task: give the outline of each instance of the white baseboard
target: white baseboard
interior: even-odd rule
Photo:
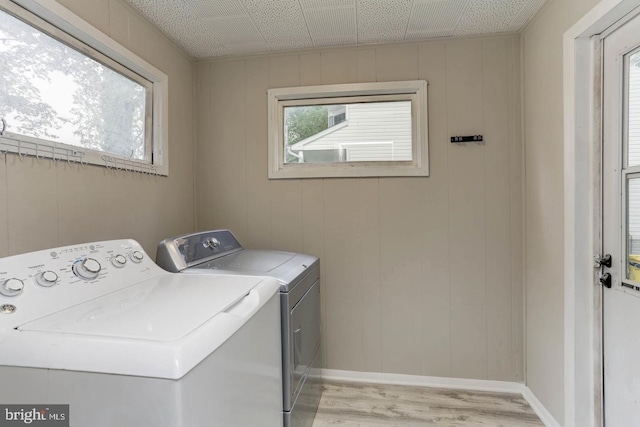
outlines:
[[[508,393],[521,394],[522,384],[512,382],[484,380],[438,377],[385,373],[364,372],[324,369],[320,372],[323,379],[343,381],[401,385],[420,386],[453,389],[460,389],[478,391],[484,391]]]
[[[560,425],[526,385],[521,383],[504,381],[469,379],[398,374],[350,371],[326,369],[321,369],[321,375],[322,379],[363,383],[385,384],[419,386],[439,388],[519,394],[527,401],[546,427],[561,427]]]
[[[544,406],[538,399],[534,394],[526,385],[522,384],[522,394],[523,398],[527,401],[534,411],[545,425],[547,427],[562,427],[558,422]]]

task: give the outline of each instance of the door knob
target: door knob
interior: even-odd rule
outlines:
[[[607,273],[605,273],[599,278],[599,282],[605,287],[607,288],[611,288],[612,286],[612,281],[611,274]]]

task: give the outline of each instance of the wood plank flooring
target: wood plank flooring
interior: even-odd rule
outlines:
[[[313,427],[339,426],[344,427],[378,427],[457,426],[528,427],[545,427],[528,404],[520,395],[407,386],[347,383],[331,381],[324,384],[322,397]]]

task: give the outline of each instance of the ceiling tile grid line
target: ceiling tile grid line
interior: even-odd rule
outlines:
[[[451,36],[455,30],[466,10],[470,0],[438,0],[440,1],[422,2],[416,2],[413,7],[410,19],[407,28],[405,39]]]
[[[196,59],[203,59],[221,56],[295,50],[325,46],[338,46],[425,40],[441,37],[454,37],[519,31],[543,6],[547,0],[127,0],[144,16]]]
[[[506,26],[504,31],[509,32],[517,31],[524,27],[524,26],[542,7],[545,4],[546,0],[530,0],[529,2],[524,4],[520,10],[512,19],[508,25]]]
[[[453,30],[450,35],[453,36],[453,35],[459,26],[462,19],[469,9],[470,5],[470,0],[465,0],[465,4],[462,13],[458,16]]]
[[[310,39],[313,46],[316,47],[316,44],[314,38],[312,34],[311,26],[309,24],[309,19],[307,15],[307,12],[303,6],[301,0],[298,0],[297,2],[300,8],[303,17],[305,22],[305,26]],[[321,4],[322,0],[316,0],[315,3],[319,3]],[[309,3],[309,0],[307,0],[307,3]],[[328,0],[323,0],[326,1]]]

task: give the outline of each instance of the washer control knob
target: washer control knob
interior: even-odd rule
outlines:
[[[120,254],[117,254],[111,258],[111,262],[115,267],[119,268],[123,268],[125,265],[127,261],[126,257]]]
[[[87,280],[91,280],[97,277],[102,268],[99,262],[92,258],[88,258],[76,262],[73,266],[73,271],[77,276]]]
[[[139,251],[134,251],[130,254],[130,258],[133,262],[138,263],[142,262],[144,255]]]
[[[50,287],[56,284],[58,280],[58,275],[54,272],[50,270],[48,270],[41,273],[37,276],[36,277],[36,282],[41,286],[46,287]]]
[[[17,296],[23,291],[24,287],[24,283],[22,280],[15,278],[10,278],[0,283],[0,294],[9,297]]]

